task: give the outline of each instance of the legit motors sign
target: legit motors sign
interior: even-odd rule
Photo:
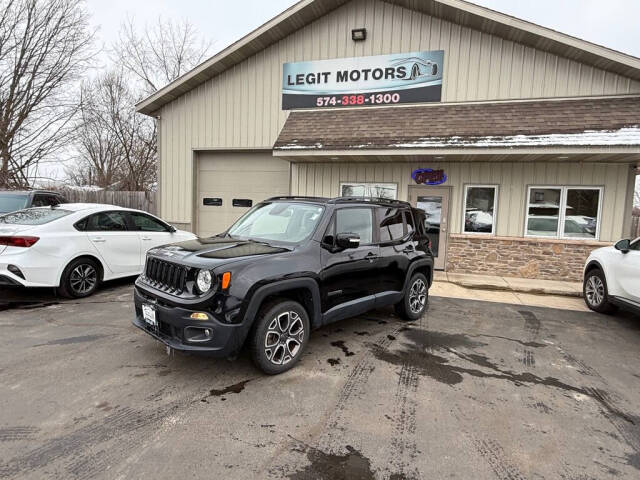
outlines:
[[[283,64],[282,110],[302,108],[324,108],[335,107],[383,105],[387,104],[441,102],[443,74],[444,51],[425,51],[399,54],[290,63]]]

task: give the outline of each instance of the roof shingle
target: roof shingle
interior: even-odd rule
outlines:
[[[577,145],[591,146],[611,145],[640,146],[640,96],[625,97],[515,102],[460,104],[450,105],[445,104],[397,107],[295,111],[290,114],[274,146],[274,150],[332,150],[443,147],[451,146],[462,147]]]

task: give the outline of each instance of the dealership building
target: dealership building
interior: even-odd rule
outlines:
[[[159,211],[165,220],[203,236],[219,233],[255,203],[272,196],[381,196],[408,201],[427,212],[427,224],[437,257],[435,267],[451,272],[476,273],[546,279],[579,280],[585,258],[594,249],[630,235],[633,189],[640,158],[640,59],[460,0],[303,0],[137,105],[138,111],[159,119]]]

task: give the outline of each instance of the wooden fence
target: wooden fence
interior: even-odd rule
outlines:
[[[640,237],[640,216],[633,216],[632,219],[632,238],[635,238]]]
[[[153,214],[157,212],[156,194],[140,191],[111,191],[101,190],[95,191],[87,190],[65,189],[59,190],[69,203],[97,203],[114,205],[146,211]]]

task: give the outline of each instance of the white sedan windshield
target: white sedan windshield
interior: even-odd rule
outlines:
[[[241,239],[269,240],[290,243],[299,243],[307,239],[312,234],[322,215],[323,207],[316,205],[297,203],[276,202],[274,203],[262,204],[251,210],[229,229],[228,234]]]
[[[8,224],[31,225],[43,225],[59,218],[61,218],[72,213],[71,211],[57,208],[48,208],[37,208],[27,209],[3,215],[0,215],[0,223]]]

